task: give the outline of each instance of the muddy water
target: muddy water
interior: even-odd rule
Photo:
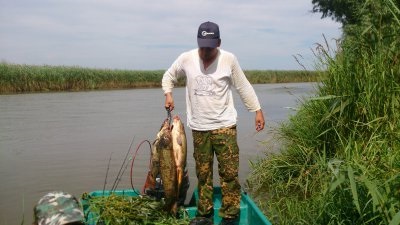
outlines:
[[[133,164],[133,183],[135,188],[142,189],[149,162],[149,145],[145,143],[139,147],[140,142],[147,140],[153,141],[162,121],[167,117],[163,107],[164,97],[160,89],[136,89],[129,90],[57,93],[24,94],[16,95],[0,95],[0,225],[8,225],[21,224],[24,217],[25,224],[32,224],[32,209],[37,200],[47,192],[54,190],[63,190],[78,196],[85,192],[103,189],[104,184],[108,190],[115,184],[120,188],[130,188],[131,156],[127,159],[127,166],[122,166],[126,154],[131,148],[131,155],[138,149],[138,154]],[[312,94],[314,84],[308,83],[297,84],[270,84],[254,86],[266,115],[267,130],[255,134],[254,125],[254,113],[247,112],[237,95],[235,100],[239,118],[238,127],[238,138],[241,156],[240,179],[243,185],[250,170],[248,161],[262,155],[265,148],[262,142],[271,137],[267,129],[286,119],[291,112],[290,107],[295,107],[301,97]],[[196,184],[194,167],[191,131],[186,127],[188,139],[188,166],[191,184],[190,193]],[[176,107],[173,113],[179,115],[186,122],[183,88],[176,88],[174,94]],[[124,172],[120,181],[116,182],[117,175],[120,170]],[[107,166],[111,156],[111,161],[106,179]],[[218,184],[218,177],[216,172],[214,180]]]

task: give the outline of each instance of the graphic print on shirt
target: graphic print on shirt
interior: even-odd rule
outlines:
[[[200,75],[196,77],[195,80],[194,95],[201,96],[213,96],[215,95],[214,88],[214,84],[212,80],[212,78],[207,75]]]

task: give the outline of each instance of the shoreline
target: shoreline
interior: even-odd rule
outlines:
[[[38,93],[59,92],[69,92],[99,90],[118,90],[140,88],[157,88],[161,87],[161,80],[165,70],[129,70],[107,69],[97,69],[69,66],[27,65],[4,63],[0,63],[0,94]],[[284,83],[315,82],[320,81],[322,72],[318,71],[292,70],[243,70],[246,76],[251,84]],[[185,85],[185,79],[178,79],[177,87],[181,87]]]

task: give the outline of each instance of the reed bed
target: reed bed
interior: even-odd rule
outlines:
[[[0,93],[42,92],[47,91],[75,91],[101,89],[120,89],[142,87],[151,87],[159,85],[159,78],[162,71],[136,71],[120,70],[98,69],[93,69],[77,67],[55,66],[16,65],[16,64],[0,63]]]
[[[33,65],[24,65],[5,63],[0,63],[0,94],[11,93],[39,92],[54,91],[77,91],[88,90],[111,89],[146,88],[160,87],[164,70],[146,70],[142,71],[136,70],[122,70],[100,69],[94,69],[77,67],[57,66],[51,66],[45,65],[41,66]],[[266,83],[301,82],[311,82],[319,80],[317,72],[311,71],[288,71],[256,70],[249,70],[245,72],[251,83]],[[185,79],[180,79],[177,85],[182,87],[185,83]]]
[[[398,35],[400,31],[400,11],[391,0],[367,1],[360,13],[363,19],[360,25],[345,27],[343,40],[334,52],[329,46],[319,45],[316,50],[317,64],[325,77],[317,88],[316,96],[303,100],[298,112],[276,130],[276,140],[282,146],[279,154],[266,153],[265,157],[251,163],[253,170],[248,180],[249,186],[254,194],[261,198],[260,204],[267,215],[274,223],[282,224],[400,224],[400,66],[399,58],[400,42]]]

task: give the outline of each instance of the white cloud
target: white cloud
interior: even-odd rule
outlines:
[[[314,43],[323,41],[322,34],[326,35],[328,39],[340,37],[340,25],[328,19],[321,20],[320,15],[309,13],[312,8],[311,0],[251,0],[247,1],[229,0],[214,1],[210,0],[198,0],[194,1],[180,0],[163,1],[159,0],[150,1],[138,0],[40,0],[33,1],[25,0],[0,0],[0,59],[12,63],[66,65],[76,65],[86,67],[129,69],[166,69],[181,52],[196,47],[196,35],[198,24],[208,20],[216,22],[220,25],[222,40],[222,48],[235,53],[244,69],[300,69],[292,55],[298,54],[310,55]]]

